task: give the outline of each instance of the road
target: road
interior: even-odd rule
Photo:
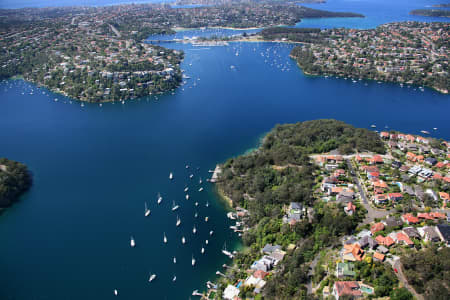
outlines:
[[[397,272],[394,272],[399,280],[403,285],[406,288],[414,295],[415,299],[422,300],[424,300],[424,297],[416,292],[408,283],[408,282],[403,272],[401,263],[399,258],[393,260],[388,260],[388,261],[392,266],[393,268],[397,270]]]
[[[359,192],[360,193],[363,206],[367,209],[368,212],[365,218],[362,223],[362,225],[371,223],[372,222],[377,218],[383,218],[393,212],[393,209],[389,210],[379,210],[372,208],[366,196],[365,190],[364,190],[356,173],[349,159],[347,158],[346,157],[346,162],[350,171],[351,171],[353,182],[355,182],[358,188]]]

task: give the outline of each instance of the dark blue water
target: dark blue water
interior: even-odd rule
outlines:
[[[229,230],[223,203],[219,202],[210,184],[202,184],[206,191],[198,192],[200,176],[205,181],[214,165],[257,145],[260,137],[276,124],[322,118],[336,118],[360,127],[368,127],[372,124],[411,133],[429,130],[434,137],[450,138],[448,119],[450,97],[428,89],[422,92],[415,88],[382,83],[304,76],[288,55],[293,45],[271,43],[232,43],[227,47],[195,47],[167,42],[166,46],[184,50],[186,54],[182,67],[191,78],[173,94],[132,100],[124,104],[84,105],[19,80],[0,83],[0,157],[7,157],[26,163],[34,173],[34,186],[21,200],[0,216],[0,299],[109,299],[116,288],[124,299],[188,299],[193,289],[204,289],[204,285],[227,260],[220,251],[226,241],[229,248],[239,247],[238,237]],[[144,218],[144,201],[148,201],[152,216]],[[176,213],[171,211],[172,199],[182,206]],[[137,246],[133,249],[128,245],[131,234],[135,237]],[[185,200],[183,189],[188,184],[191,200]],[[155,203],[158,191],[165,198],[160,206]],[[209,240],[205,255],[199,254],[205,239]],[[153,283],[146,282],[150,273],[156,273],[158,277]],[[182,221],[180,228],[175,226],[177,212]],[[191,265],[192,254],[198,260],[194,269]],[[188,243],[183,246],[179,240],[184,234]],[[168,236],[168,245],[163,244],[163,232]],[[175,178],[172,182],[168,179],[169,172],[174,172]],[[191,234],[194,223],[198,230],[196,235]],[[176,284],[171,281],[174,273],[178,278]],[[205,215],[210,217],[209,223],[204,222]],[[172,264],[174,254],[179,262]],[[200,218],[193,218],[196,210]],[[214,230],[212,238],[207,233]],[[194,179],[187,178],[193,172]],[[212,205],[205,207],[207,201]]]
[[[425,22],[448,22],[448,18],[416,16],[410,15],[409,12],[414,9],[420,9],[431,8],[432,5],[446,3],[446,1],[438,0],[349,0],[329,0],[325,3],[321,4],[300,4],[311,8],[334,11],[362,13],[366,18],[347,18],[313,19],[305,19],[296,25],[299,27],[308,27],[329,28],[340,27],[364,29],[373,28],[381,24],[407,20]]]

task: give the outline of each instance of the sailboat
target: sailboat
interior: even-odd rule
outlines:
[[[132,235],[130,241],[130,246],[133,247],[135,247],[135,241]]]
[[[178,209],[179,207],[179,205],[177,205],[176,206],[175,201],[173,201],[172,211],[174,211]]]
[[[195,211],[194,217],[197,218],[198,217],[198,213],[196,212]]]
[[[203,187],[200,187],[198,191],[200,192],[203,191]]]
[[[167,243],[167,238],[165,234],[165,233],[164,231],[164,235],[163,239],[164,243]]]
[[[189,188],[187,187],[185,187],[184,192],[187,192]]]
[[[195,202],[195,206],[198,206],[198,202]]]
[[[149,216],[150,214],[150,209],[148,209],[147,204],[145,201],[145,214],[144,212],[145,217]]]
[[[158,197],[157,202],[159,205],[161,203],[163,198],[162,197],[160,194],[161,193],[158,193]]]
[[[189,195],[188,194],[185,196],[186,200],[189,200]]]
[[[205,206],[208,207],[209,207],[209,203],[208,200]]]
[[[181,240],[183,245],[184,244],[185,244],[186,241],[184,235]]]
[[[201,254],[204,254],[205,250],[203,246],[201,249]]]
[[[173,179],[173,174],[174,173],[170,172],[169,177],[170,181],[171,180]]]
[[[177,214],[177,218],[176,225],[177,227],[181,224],[181,220],[180,219]]]
[[[152,274],[149,278],[149,280],[147,281],[151,282],[156,278],[156,274]]]
[[[211,237],[213,235],[213,231],[211,230],[209,234],[210,234]]]
[[[193,174],[192,174],[188,177],[192,179],[194,176]]]
[[[117,296],[118,294],[118,290],[116,289],[114,289],[114,295]]]
[[[226,249],[226,241],[222,250],[222,253],[231,258],[233,258],[233,254]]]
[[[194,257],[193,256],[192,254],[192,261],[191,259],[192,266],[195,266],[196,261]]]
[[[176,264],[176,257],[173,257],[173,263]]]
[[[199,181],[199,184],[202,184],[202,179],[200,177]]]
[[[205,218],[205,222],[208,222],[209,218],[207,215]]]
[[[193,234],[196,234],[197,230],[194,224],[193,230]]]
[[[207,240],[205,240],[205,244],[208,245],[209,241]]]
[[[177,278],[176,278],[175,274],[172,280],[174,282],[175,282]]]

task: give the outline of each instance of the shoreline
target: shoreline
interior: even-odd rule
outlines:
[[[267,27],[257,27],[241,28],[237,28],[222,26],[213,26],[211,27],[199,27],[195,28],[181,27],[172,27],[171,29],[176,32],[179,32],[192,30],[196,30],[215,29],[222,29],[239,31],[250,30],[261,30]]]
[[[153,94],[150,94],[143,96],[131,98],[127,98],[116,100],[111,99],[96,101],[74,98],[70,96],[65,92],[61,90],[57,90],[50,87],[46,85],[26,78],[21,75],[15,75],[15,76],[2,80],[22,80],[26,82],[30,83],[34,85],[38,88],[44,88],[51,92],[68,98],[72,101],[77,101],[81,103],[85,103],[98,104],[118,102],[127,101],[138,99],[151,96],[162,95],[175,90],[182,86],[182,84],[180,84],[176,87],[172,89]]]
[[[426,85],[409,84],[400,82],[398,81],[390,81],[382,79],[378,79],[365,77],[362,77],[363,80],[386,83],[398,84],[402,84],[417,87],[426,87],[439,93],[443,95],[448,95],[450,91],[446,91],[432,86]],[[346,75],[348,76],[333,74],[315,73],[315,74],[305,71],[303,67],[299,64],[297,59],[295,56],[289,55],[289,57],[296,60],[296,63],[299,68],[302,72],[304,74],[309,77],[320,77],[325,78],[325,76],[332,77],[336,77],[340,79],[346,78],[350,78],[351,79],[353,75]]]

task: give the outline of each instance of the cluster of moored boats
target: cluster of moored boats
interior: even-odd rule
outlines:
[[[151,211],[149,207],[147,201],[144,204],[144,216],[148,218],[151,214]],[[181,207],[173,199],[171,209],[172,213],[176,211]],[[209,244],[209,240],[207,238],[199,251],[202,255],[206,252],[205,247]],[[191,187],[185,186],[184,191],[186,200],[190,200],[189,192]],[[159,192],[156,198],[157,205],[159,205],[163,202],[163,198]],[[181,218],[177,213],[175,224],[176,227],[180,227],[181,223]],[[136,247],[136,240],[132,235],[130,238],[130,247]],[[151,273],[149,276],[148,281],[151,282],[157,278],[157,274]],[[197,192],[201,192],[205,189],[201,186],[203,182],[201,177],[198,182],[200,186]],[[165,232],[163,232],[163,243],[167,244],[169,240]],[[191,264],[193,268],[196,264],[196,259],[192,253]],[[186,237],[182,235],[181,240],[181,244],[186,244],[187,242]],[[192,234],[197,234],[197,228],[195,224],[192,229]],[[174,180],[174,175],[171,171],[169,174],[169,180]],[[192,180],[194,178],[194,174],[190,173],[188,177]],[[174,256],[172,260],[175,265],[177,262],[177,258]],[[173,275],[172,280],[174,283],[177,279],[176,275]],[[205,215],[204,221],[207,222],[209,221],[209,217]],[[213,236],[214,232],[213,230],[209,231],[209,236]],[[195,211],[194,218],[198,218],[198,213],[199,212]],[[199,202],[194,202],[195,207],[199,206]],[[209,207],[209,203],[208,200],[205,204],[206,207]],[[190,169],[190,165],[185,165],[186,169]],[[117,290],[114,290],[114,294],[117,295]]]

